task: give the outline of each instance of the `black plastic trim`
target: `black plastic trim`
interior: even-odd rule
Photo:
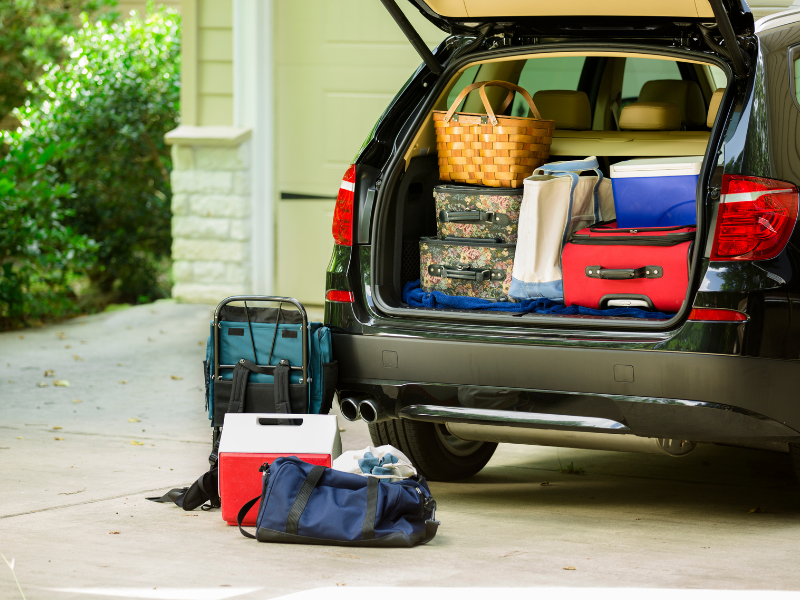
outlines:
[[[340,386],[346,390],[348,381],[385,380],[388,376],[397,381],[464,386],[486,386],[503,388],[547,390],[559,392],[634,396],[720,403],[748,410],[768,417],[796,429],[800,429],[800,405],[797,401],[797,383],[800,379],[800,360],[785,360],[738,356],[651,350],[617,350],[586,347],[544,346],[504,343],[466,342],[406,336],[376,336],[333,334],[333,342],[340,364]],[[614,375],[615,364],[633,367],[634,382],[617,382]],[[397,366],[390,371],[383,366],[382,354],[385,350],[397,353]]]

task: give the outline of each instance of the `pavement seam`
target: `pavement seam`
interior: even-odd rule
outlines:
[[[161,441],[181,443],[210,444],[208,440],[203,441],[195,440],[178,440],[171,438],[137,436],[135,432],[130,436],[123,436],[119,435],[98,433],[73,431],[61,429],[60,433],[75,435],[94,436],[126,440],[134,437],[137,439],[152,441]],[[0,426],[0,429],[6,429],[18,431],[36,431],[48,433],[54,431],[51,429],[31,429],[9,426]]]
[[[92,500],[42,508],[35,510],[7,515],[0,515],[0,519],[4,519],[38,513],[48,511],[101,502],[132,496],[160,490],[167,486],[160,486],[157,488],[149,488],[144,490],[126,493],[115,496]],[[170,489],[183,486],[177,485],[179,486],[170,486]]]

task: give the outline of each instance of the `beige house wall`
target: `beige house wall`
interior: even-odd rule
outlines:
[[[335,198],[343,175],[377,120],[402,86],[422,61],[381,3],[375,0],[276,0],[275,5],[275,76],[277,185],[280,196],[277,202],[277,248],[276,291],[310,304],[322,303],[325,292],[325,272],[333,247],[331,228]],[[431,48],[446,36],[432,25],[406,2],[399,2],[402,8]]]
[[[268,293],[293,296],[310,305],[323,304],[325,272],[332,248],[331,225],[334,201],[342,175],[381,113],[421,61],[380,2],[373,0],[182,0],[182,127],[166,136],[175,157],[173,177],[173,296],[183,301],[214,302],[229,294]],[[402,7],[431,47],[445,36],[416,11]]]
[[[182,87],[181,92],[182,124],[194,126],[233,126],[233,0],[181,0],[182,22]]]

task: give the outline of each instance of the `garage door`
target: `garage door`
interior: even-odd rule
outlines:
[[[374,124],[396,93],[421,62],[395,23],[377,0],[293,0],[275,2],[276,148],[279,195],[276,218],[277,260],[277,293],[298,298],[306,304],[323,304],[325,272],[332,250],[331,223],[335,197],[343,174]],[[428,22],[406,2],[397,2],[431,48],[444,38],[443,33]]]

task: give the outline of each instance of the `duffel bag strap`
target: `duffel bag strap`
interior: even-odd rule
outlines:
[[[237,522],[239,529],[243,536],[253,539],[256,539],[256,536],[247,531],[244,530],[242,526],[242,522],[249,511],[255,504],[257,502],[260,500],[261,496],[259,495],[246,503],[240,510],[237,516]]]
[[[375,522],[377,514],[378,494],[380,484],[380,480],[371,476],[367,476],[367,507],[364,521],[362,527],[362,540],[375,540]]]
[[[295,500],[288,514],[286,525],[286,533],[293,535],[297,535],[299,521],[303,513],[312,493],[326,469],[324,466],[316,465],[311,470],[301,487]]]

